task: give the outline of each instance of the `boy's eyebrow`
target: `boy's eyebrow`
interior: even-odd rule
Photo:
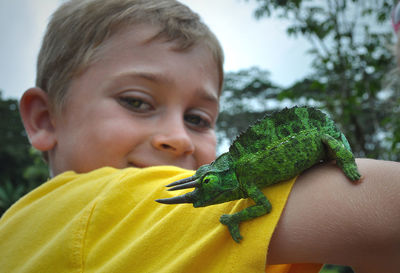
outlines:
[[[146,79],[153,82],[160,83],[170,83],[171,81],[171,80],[161,74],[146,72],[132,72],[128,74],[128,76],[133,77],[138,77]]]
[[[110,80],[112,82],[117,82],[129,79],[141,78],[158,84],[166,83],[167,84],[172,82],[171,80],[161,74],[157,73],[150,72],[136,71],[131,71],[127,72],[114,75],[113,76]]]
[[[218,105],[219,103],[219,98],[217,94],[214,94],[214,92],[207,91],[203,89],[198,89],[197,92],[199,97],[205,100],[206,101],[214,103]]]

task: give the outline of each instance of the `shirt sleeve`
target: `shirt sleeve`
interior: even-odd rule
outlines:
[[[173,167],[151,167],[135,173],[127,171],[117,181],[113,182],[113,187],[98,199],[88,222],[84,237],[82,253],[83,257],[84,272],[130,272],[133,268],[138,272],[265,272],[268,247],[272,235],[286,202],[295,179],[284,182],[263,189],[263,193],[268,197],[273,207],[272,211],[267,215],[242,223],[240,229],[243,239],[239,244],[233,241],[227,228],[219,222],[219,217],[223,214],[232,214],[252,205],[252,200],[245,199],[201,208],[195,208],[190,204],[168,205],[156,203],[155,199],[175,196],[185,192],[167,192],[164,185],[179,179],[192,175],[193,171],[188,171]]]

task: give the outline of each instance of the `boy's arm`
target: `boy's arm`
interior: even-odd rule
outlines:
[[[357,273],[368,272],[398,272],[400,265],[400,163],[394,162],[365,159],[358,159],[357,164],[364,179],[362,183],[357,185],[351,184],[336,165],[328,164],[314,167],[301,175],[296,182],[271,241],[267,259],[269,264],[305,262],[340,264],[353,266]]]

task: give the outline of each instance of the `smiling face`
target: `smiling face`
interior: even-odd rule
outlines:
[[[198,45],[184,52],[174,51],[174,43],[157,40],[148,42],[157,30],[149,26],[135,26],[116,33],[105,43],[97,54],[98,59],[79,76],[73,79],[67,92],[66,102],[60,114],[55,114],[52,120],[56,142],[53,148],[49,153],[50,165],[54,175],[67,170],[73,170],[77,172],[86,172],[104,166],[123,168],[131,166],[142,167],[158,165],[173,165],[189,169],[195,169],[204,164],[209,163],[215,158],[216,139],[214,129],[218,111],[219,76],[217,67],[206,47]]]

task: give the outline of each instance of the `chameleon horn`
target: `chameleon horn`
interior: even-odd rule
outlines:
[[[166,186],[166,187],[170,187],[183,184],[188,182],[193,181],[193,177],[194,176],[190,177],[176,181],[167,185]]]
[[[191,193],[187,193],[187,194],[182,195],[170,198],[162,199],[160,199],[154,200],[160,203],[167,204],[172,204],[189,203],[193,203],[193,198],[191,197]]]
[[[182,184],[180,184],[172,188],[168,189],[168,191],[171,191],[184,189],[196,187],[200,184],[199,183],[198,181],[192,181]]]

